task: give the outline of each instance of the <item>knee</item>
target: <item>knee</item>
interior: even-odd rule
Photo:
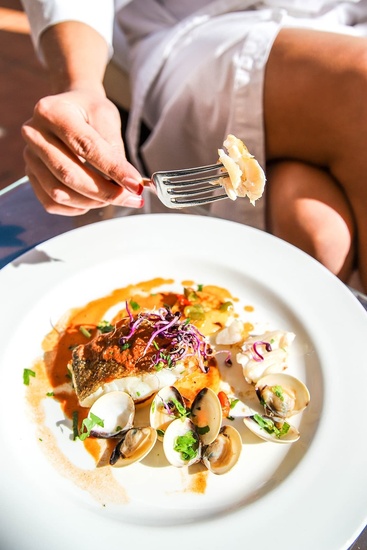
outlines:
[[[267,229],[274,234],[300,248],[318,260],[335,274],[343,278],[349,274],[352,267],[354,255],[354,236],[355,232],[353,216],[344,194],[328,173],[313,166],[302,163],[290,161],[282,161],[269,166],[266,210],[267,218]]]

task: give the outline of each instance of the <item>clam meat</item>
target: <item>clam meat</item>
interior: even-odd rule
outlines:
[[[126,431],[121,439],[117,444],[112,453],[110,459],[110,466],[123,467],[139,461],[143,460],[153,448],[157,439],[157,431],[149,426],[140,428],[134,427]]]
[[[281,421],[265,416],[254,414],[254,415],[243,419],[244,424],[248,427],[248,429],[260,438],[266,441],[277,443],[283,443],[288,444],[296,442],[299,439],[300,435],[296,428],[285,421]]]
[[[285,373],[276,373],[267,375],[259,380],[255,386],[255,390],[260,402],[263,406],[267,416],[281,419],[285,419],[299,413],[306,408],[310,400],[310,395],[306,386],[299,380],[293,376]]]
[[[238,431],[230,425],[226,425],[221,428],[219,434],[213,442],[205,447],[202,454],[202,461],[209,471],[217,475],[220,475],[228,472],[237,462],[241,454],[242,448],[242,440]]]

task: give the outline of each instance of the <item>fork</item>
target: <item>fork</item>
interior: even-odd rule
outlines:
[[[182,208],[203,205],[228,198],[228,194],[224,192],[219,178],[228,177],[228,172],[219,171],[224,167],[220,162],[215,164],[192,168],[168,171],[158,171],[153,174],[150,181],[148,181],[150,188],[155,192],[162,203],[169,208]],[[210,172],[210,175],[202,176]]]
[[[217,162],[216,164],[186,169],[167,171],[158,171],[153,174],[150,180],[148,177],[143,179],[144,184],[149,186],[156,194],[160,200],[166,207],[174,209],[197,206],[207,204],[228,198],[227,193],[223,192],[223,188],[219,179],[228,176],[227,172],[221,171],[223,164]],[[28,178],[25,176],[4,189],[0,191],[0,196],[21,185],[28,182]],[[200,174],[211,173],[205,177],[200,177]]]

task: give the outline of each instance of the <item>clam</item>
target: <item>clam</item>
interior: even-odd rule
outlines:
[[[169,424],[165,432],[163,440],[163,447],[165,455],[170,464],[179,468],[185,466],[189,466],[201,460],[201,442],[195,426],[189,418],[184,417],[175,420]]]
[[[203,388],[197,395],[194,400],[191,407],[191,421],[195,424],[197,433],[198,433],[203,444],[208,445],[216,439],[220,430],[222,423],[222,406],[216,393],[211,388]]]
[[[112,452],[110,459],[110,465],[117,467],[123,467],[142,460],[145,458],[155,445],[157,438],[157,434],[156,430],[148,426],[139,428],[135,427],[127,430]]]
[[[265,414],[270,417],[280,419],[285,419],[299,413],[306,408],[310,400],[310,395],[306,386],[299,380],[293,376],[283,373],[273,373],[265,376],[258,381],[255,387],[256,393],[262,405],[264,406]]]
[[[262,416],[258,414],[254,414],[253,416],[246,417],[243,419],[244,423],[252,432],[263,440],[278,443],[284,443],[288,444],[296,442],[299,439],[300,435],[297,429],[293,426],[284,421],[280,421],[266,416]]]
[[[205,448],[202,454],[202,461],[209,471],[215,474],[220,475],[228,472],[237,462],[240,456],[242,449],[242,440],[238,431],[230,425],[225,425],[220,430],[218,435],[214,441]]]
[[[103,395],[96,400],[90,409],[89,413],[89,417],[93,418],[93,415],[102,421],[100,425],[95,425],[91,431],[91,436],[102,438],[111,438],[132,427],[134,422],[135,408],[134,402],[130,395],[121,391],[113,391]]]
[[[163,436],[169,424],[177,418],[181,417],[186,411],[186,409],[183,398],[178,390],[173,386],[166,386],[157,393],[151,404],[150,411],[150,425],[157,430],[158,439],[162,441],[163,440]]]

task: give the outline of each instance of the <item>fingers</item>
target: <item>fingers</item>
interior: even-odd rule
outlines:
[[[40,164],[37,170],[37,176],[34,172],[28,171],[27,175],[36,196],[43,205],[46,211],[52,214],[64,215],[69,216],[82,215],[92,209],[100,208],[112,203],[89,199],[80,195],[61,183],[55,178]],[[113,205],[137,208],[142,206],[142,200],[140,196],[129,193],[127,190],[122,190],[119,197],[115,201]]]
[[[47,134],[43,135],[30,123],[24,129],[23,134],[28,144],[24,152],[24,157],[30,172],[37,174],[43,178],[44,185],[53,186],[58,182],[79,194],[102,203],[109,203],[114,201],[121,193],[121,188],[113,185],[100,175],[94,172],[84,164],[76,157],[72,156],[71,152],[60,142],[54,136]]]
[[[141,174],[126,160],[121,133],[119,116],[115,107],[103,97],[96,100],[88,95],[73,92],[50,97],[40,101],[36,107],[33,118],[23,125],[22,133],[27,145],[24,152],[26,171],[37,196],[48,212],[67,215],[73,215],[84,213],[90,209],[103,207],[108,204],[138,208],[143,206],[142,192],[143,188]]]
[[[106,99],[89,102],[86,109],[82,104],[75,101],[75,93],[71,102],[69,94],[65,94],[61,104],[56,108],[52,99],[46,98],[39,102],[36,115],[41,125],[45,120],[54,134],[75,156],[83,159],[114,181],[126,187],[129,191],[134,193],[138,192],[141,181],[141,175],[126,159],[123,144],[120,133],[120,120],[118,112],[114,105]]]

